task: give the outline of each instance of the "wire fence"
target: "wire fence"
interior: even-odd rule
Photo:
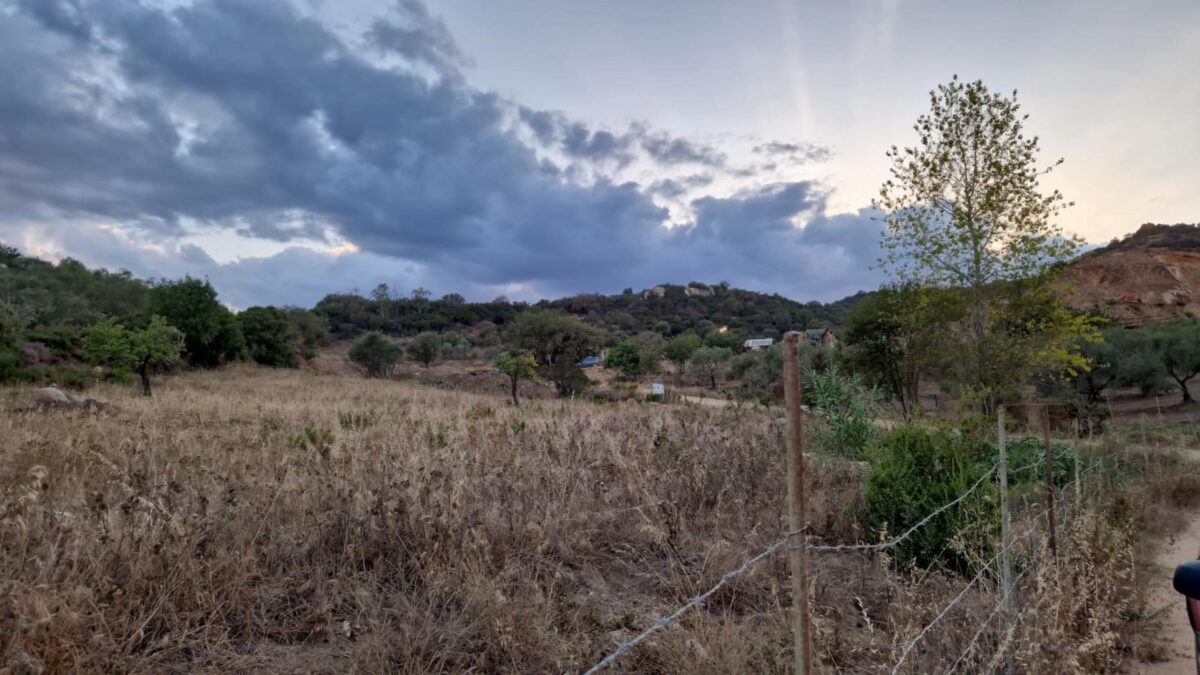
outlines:
[[[718,583],[672,612],[663,616],[632,639],[621,643],[610,653],[586,671],[588,675],[599,672],[611,666],[619,659],[672,624],[690,611],[702,605],[735,578],[749,572],[760,562],[783,550],[805,549],[809,551],[825,553],[854,552],[875,552],[896,548],[940,515],[960,504],[998,474],[1001,465],[994,463],[968,488],[952,500],[931,511],[899,535],[880,543],[814,544],[807,539],[807,527],[789,532],[721,577]],[[979,567],[978,571],[959,591],[903,648],[891,671],[895,675],[905,666],[911,653],[956,606],[986,578],[999,576],[994,568],[1004,555],[1012,552],[1018,544],[1032,539],[1039,529],[1035,524],[1019,535],[1010,538],[993,557]],[[963,651],[945,672],[954,673],[967,660],[991,622],[1005,611],[1006,604],[1017,590],[1017,584],[1034,568],[1028,567],[1011,580],[1007,591],[1002,591],[992,610],[979,624]],[[1066,498],[1066,487],[1098,469],[1096,463],[1077,470],[1075,478],[1059,488],[1064,493],[1053,509],[1066,508],[1070,500]],[[1007,471],[1009,477],[1044,466],[1047,450],[1042,450],[1039,458],[1028,464]],[[1004,657],[1017,622],[1024,616],[1016,615],[1008,628],[1010,633],[990,662],[995,663]],[[1051,513],[1049,507],[1028,518],[1036,524]],[[805,534],[804,542],[789,544],[795,534]]]

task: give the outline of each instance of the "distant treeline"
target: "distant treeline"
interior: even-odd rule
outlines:
[[[553,314],[573,318],[587,331],[586,352],[632,339],[642,347],[683,336],[694,337],[720,335],[720,343],[734,345],[749,337],[778,337],[789,329],[839,328],[851,308],[870,293],[861,293],[834,303],[798,303],[783,297],[735,289],[726,284],[663,285],[636,294],[631,288],[618,295],[585,294],[532,304],[499,298],[490,302],[468,302],[458,293],[435,299],[422,288],[402,295],[381,284],[368,295],[341,293],[327,295],[311,309],[292,307],[251,307],[235,313],[221,303],[211,283],[198,279],[148,281],[135,278],[130,273],[93,270],[70,258],[53,264],[0,245],[0,379],[55,382],[73,387],[96,378],[86,364],[132,363],[130,355],[113,356],[163,331],[146,332],[158,317],[182,336],[177,356],[187,365],[207,368],[246,358],[271,366],[295,366],[331,338],[352,339],[371,332],[405,339],[412,346],[437,344],[423,353],[458,359],[473,349],[495,350],[521,332],[516,320],[526,314],[531,326],[548,321]],[[95,344],[124,340],[119,349],[107,343],[103,360],[87,347],[89,331]],[[127,368],[109,367],[105,377],[128,377]]]
[[[409,336],[428,331],[460,331],[488,322],[501,327],[530,309],[557,309],[579,317],[614,339],[651,331],[667,338],[686,333],[704,335],[721,326],[738,335],[776,338],[791,329],[840,328],[850,309],[871,292],[863,292],[832,303],[799,303],[783,297],[730,288],[727,283],[708,285],[693,281],[688,286],[664,285],[636,294],[631,288],[618,295],[582,294],[566,298],[532,303],[510,302],[503,298],[481,303],[469,303],[456,293],[433,299],[421,288],[406,296],[398,295],[382,284],[367,297],[351,293],[330,294],[317,303],[313,311],[327,318],[335,336],[352,337],[364,331],[378,331],[399,336]]]

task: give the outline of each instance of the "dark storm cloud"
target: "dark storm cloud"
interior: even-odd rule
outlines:
[[[753,152],[771,157],[780,158],[796,163],[803,163],[822,162],[831,158],[832,152],[829,148],[809,143],[772,141],[754,146]]]
[[[468,60],[441,20],[430,15],[426,7],[415,0],[401,0],[397,4],[398,20],[379,18],[372,21],[366,33],[367,41],[377,49],[394,53],[407,59],[427,63],[443,74],[457,74],[459,67],[466,64]]]
[[[772,185],[721,198],[694,199],[695,223],[668,229],[668,213],[651,199],[652,192],[681,198],[711,181],[711,173],[658,182],[647,188],[600,174],[580,179],[572,166],[560,167],[527,143],[529,136],[575,161],[619,168],[640,157],[664,167],[728,168],[724,152],[638,123],[621,133],[588,127],[559,113],[535,111],[467,85],[458,68],[466,60],[444,25],[415,2],[400,2],[394,16],[371,23],[366,41],[387,55],[385,66],[354,50],[333,32],[281,0],[202,0],[172,9],[135,2],[29,0],[5,13],[0,4],[0,223],[56,221],[46,232],[70,253],[87,260],[87,248],[107,230],[83,229],[70,236],[71,223],[111,222],[142,237],[171,239],[195,223],[277,241],[324,239],[328,230],[362,251],[334,258],[296,248],[272,257],[218,265],[193,246],[159,258],[150,247],[133,249],[153,265],[209,270],[215,282],[247,294],[271,287],[253,274],[307,278],[306,289],[319,284],[322,270],[346,273],[351,260],[369,260],[372,271],[389,260],[432,288],[488,291],[512,283],[546,295],[692,278],[719,278],[822,298],[837,283],[795,268],[813,249],[823,252],[813,270],[834,259],[856,265],[863,256],[830,254],[865,244],[862,239],[808,242],[798,222],[824,219],[824,195],[807,182]],[[125,266],[143,274],[135,259]],[[117,259],[107,239],[105,255]]]

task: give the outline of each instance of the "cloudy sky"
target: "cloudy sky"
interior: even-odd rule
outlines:
[[[150,277],[207,276],[233,307],[270,303],[310,305],[327,292],[388,285],[486,299],[502,294],[524,299],[701,280],[825,301],[876,285],[878,223],[867,208],[886,172],[885,148],[912,141],[911,123],[927,106],[928,90],[956,74],[1005,91],[1017,88],[1048,160],[1067,159],[1050,181],[1077,205],[1061,216],[1062,226],[1098,243],[1148,222],[1200,222],[1200,2],[1079,1],[1012,3],[900,0],[841,2],[678,0],[635,1],[487,0],[0,0],[0,241],[35,254],[83,261]]]

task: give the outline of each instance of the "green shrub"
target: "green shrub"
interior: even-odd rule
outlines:
[[[1038,438],[1027,437],[1009,440],[1006,446],[1006,454],[1009,470],[1008,481],[1011,486],[1032,481],[1044,486],[1045,480],[1044,451],[1044,441]],[[1074,454],[1066,445],[1051,442],[1053,484],[1059,487],[1064,486],[1074,478]]]
[[[875,389],[866,387],[857,375],[847,376],[842,374],[835,365],[822,372],[807,370],[805,377],[806,386],[804,390],[806,401],[819,415],[814,416],[815,424],[811,427],[813,435],[824,453],[857,459],[863,457],[868,447],[877,436],[877,429],[874,419],[879,413],[879,395]]]
[[[389,338],[377,332],[371,332],[364,335],[354,343],[349,352],[349,359],[364,368],[368,377],[385,377],[390,376],[395,366],[404,355],[403,347]]]
[[[964,436],[951,430],[906,425],[895,428],[870,451],[871,468],[867,480],[865,499],[865,519],[872,533],[890,538],[902,533],[936,510],[969,490],[990,468],[995,447],[980,438]],[[991,558],[993,535],[999,524],[997,491],[994,482],[987,480],[957,505],[946,510],[921,527],[895,549],[896,561],[926,567],[940,565],[965,574]]]

